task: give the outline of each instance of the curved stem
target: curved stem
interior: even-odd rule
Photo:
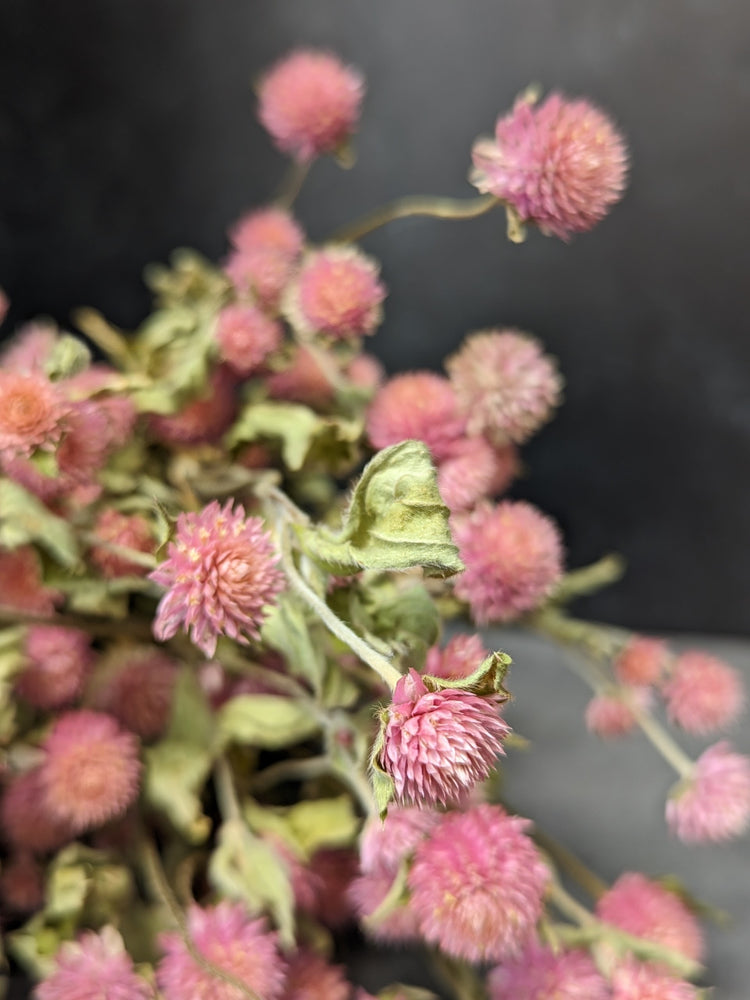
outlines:
[[[242,814],[229,764],[224,756],[220,756],[216,761],[214,767],[214,783],[221,816],[224,821],[242,819]]]
[[[603,557],[596,562],[592,564],[570,572],[564,576],[550,598],[554,602],[564,602],[593,593],[621,579],[625,570],[625,561],[620,555],[613,553]]]
[[[482,195],[478,197],[462,199],[433,196],[409,196],[398,199],[337,230],[330,238],[330,242],[356,242],[364,236],[395,220],[416,216],[424,216],[442,219],[460,220],[476,218],[490,211],[502,203],[493,195]]]
[[[275,200],[280,207],[288,210],[292,208],[310,171],[312,161],[306,162],[294,161],[289,167],[280,187],[279,192]]]

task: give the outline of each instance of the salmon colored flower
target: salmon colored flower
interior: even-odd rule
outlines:
[[[421,440],[427,445],[436,460],[450,457],[465,430],[465,420],[459,412],[455,394],[448,380],[432,372],[411,372],[390,378],[377,393],[367,413],[367,433],[374,447],[381,449],[408,439]]]
[[[120,936],[112,926],[105,926],[101,931],[84,933],[76,942],[64,942],[55,958],[54,970],[38,985],[35,996],[39,1000],[120,1000],[152,1000],[154,994],[148,983],[135,973],[132,960],[126,951]]]
[[[21,456],[30,456],[38,449],[54,451],[66,430],[66,420],[70,408],[57,385],[38,372],[24,374],[10,370],[2,370],[0,374],[0,457],[12,459]]]
[[[697,650],[682,653],[676,660],[672,672],[662,688],[669,720],[692,734],[707,735],[729,727],[738,720],[744,708],[745,696],[742,675],[735,669],[717,658]]]
[[[692,775],[679,781],[671,791],[666,806],[666,818],[671,831],[683,841],[689,843],[721,842],[743,835],[750,824],[750,758],[734,752],[725,740],[708,748],[696,761]]]

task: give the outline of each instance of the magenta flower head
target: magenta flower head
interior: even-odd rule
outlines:
[[[148,424],[157,439],[169,445],[210,443],[218,441],[232,423],[236,415],[237,407],[234,393],[237,377],[227,365],[221,365],[211,374],[204,394],[188,403],[177,413],[169,415],[152,415]]]
[[[684,653],[677,658],[672,673],[662,688],[669,720],[692,734],[707,735],[730,726],[739,718],[744,707],[745,696],[742,676],[737,670],[715,657],[697,650]]]
[[[127,515],[113,508],[106,508],[98,514],[92,532],[102,544],[93,543],[90,553],[90,560],[103,576],[110,579],[131,575],[145,575],[147,570],[144,566],[109,548],[108,544],[151,555],[156,547],[152,530],[147,520],[139,514]]]
[[[165,730],[169,720],[178,670],[176,663],[169,658],[162,649],[152,646],[119,646],[108,652],[100,663],[88,693],[91,704],[97,709],[111,714],[123,726],[145,740],[156,738]]]
[[[333,54],[300,48],[279,61],[263,77],[259,86],[259,118],[280,150],[305,163],[321,154],[340,152],[357,126],[364,89],[364,82],[360,74],[345,65]]]
[[[626,183],[627,151],[623,138],[606,115],[586,100],[569,100],[554,92],[538,105],[525,97],[518,99],[511,113],[497,120],[494,140],[480,138],[473,147],[471,181],[482,192],[493,194],[507,204],[521,221],[535,223],[543,233],[567,239],[574,233],[590,230],[622,196]]]
[[[559,530],[552,520],[524,501],[504,501],[495,506],[485,502],[468,515],[454,518],[452,522],[454,538],[466,568],[455,580],[455,595],[469,603],[473,619],[480,624],[496,621],[509,621],[537,607],[551,592],[563,574],[563,549]]]
[[[149,984],[135,973],[132,962],[117,931],[112,926],[106,926],[98,933],[89,932],[82,935],[77,942],[68,942],[63,944],[55,959],[55,968],[37,988],[35,995],[38,1000],[143,1000],[152,1000],[154,994]]]
[[[209,908],[191,907],[188,913],[188,932],[198,952],[207,960],[242,982],[259,996],[259,1000],[276,1000],[282,995],[284,980],[284,963],[277,949],[277,935],[269,932],[263,919],[251,920],[242,904],[225,902]],[[165,933],[159,938],[164,954],[156,970],[157,982],[165,1000],[240,1000],[241,993],[233,984],[219,979],[196,963],[189,953],[181,936],[175,933]]]
[[[508,960],[490,972],[488,978],[488,989],[490,1000],[611,1000],[608,985],[587,952],[579,949],[556,952],[535,942],[528,945],[517,957]]]
[[[446,367],[462,412],[466,415],[469,434],[484,434],[501,443],[509,441],[520,444],[528,440],[549,418],[561,399],[562,379],[553,358],[543,353],[536,339],[515,329],[481,331],[468,337],[458,352],[448,359]]]
[[[29,456],[38,449],[49,451],[54,451],[66,429],[66,421],[70,408],[57,386],[39,372],[24,374],[12,371],[0,371],[0,457],[10,459],[21,456]]]
[[[408,879],[412,908],[418,916],[422,936],[447,954],[473,962],[500,961],[516,954],[530,939],[543,912],[543,897],[549,878],[549,872],[527,832],[529,821],[509,815],[499,806],[480,805],[465,813],[448,813],[440,824],[417,848]]]
[[[215,335],[218,343],[221,358],[239,375],[247,376],[261,368],[268,355],[278,348],[282,341],[282,331],[278,322],[253,305],[230,305],[221,310],[218,315]]]
[[[41,767],[35,767],[16,776],[5,786],[0,804],[0,828],[3,840],[18,851],[30,851],[36,854],[45,854],[57,849],[74,838],[74,832],[67,822],[57,817],[46,808],[44,800],[44,790]]]
[[[464,438],[458,442],[452,455],[440,463],[438,470],[438,486],[442,499],[453,513],[465,512],[474,507],[479,501],[504,492],[519,472],[518,453],[512,444],[496,449],[482,436]]]
[[[439,461],[450,456],[465,432],[465,419],[459,412],[458,403],[453,389],[447,379],[431,372],[411,372],[393,377],[378,391],[367,414],[367,433],[374,448],[382,449],[409,439],[421,440],[427,445],[435,459]]]
[[[344,967],[328,963],[321,955],[306,949],[300,949],[289,960],[286,982],[282,1000],[350,1000],[352,987],[347,980]]]
[[[669,663],[669,653],[666,643],[662,640],[636,635],[627,642],[616,658],[613,665],[616,676],[623,684],[634,685],[653,685],[660,680]]]
[[[708,748],[696,761],[692,775],[679,781],[671,791],[666,806],[666,818],[671,831],[685,843],[719,842],[729,840],[742,835],[750,824],[750,758],[732,751],[728,742],[722,741]]]
[[[208,657],[214,657],[218,636],[227,636],[243,644],[258,637],[266,606],[272,604],[284,586],[284,577],[278,567],[273,543],[260,518],[247,516],[241,504],[233,509],[234,500],[229,500],[223,508],[214,500],[199,513],[182,513],[177,520],[175,540],[169,543],[167,558],[149,577],[168,589],[158,607],[154,625],[154,635],[161,641],[172,638],[181,626],[190,632],[191,641]]]
[[[83,631],[60,626],[35,625],[29,628],[25,639],[26,665],[16,684],[17,691],[28,702],[38,708],[47,710],[59,708],[70,703],[81,693],[85,679],[93,662],[89,635]]]
[[[304,234],[297,223],[289,213],[279,208],[271,207],[257,210],[240,219],[229,233],[234,249],[225,263],[225,270],[240,296],[253,295],[264,309],[274,310],[278,307],[280,296],[293,274],[304,245]]]
[[[621,737],[631,732],[637,723],[631,707],[631,701],[638,709],[647,710],[651,704],[651,690],[646,687],[631,687],[618,689],[605,690],[594,695],[587,704],[585,715],[586,726],[589,731],[604,739]]]
[[[424,671],[428,675],[442,678],[453,679],[464,677],[469,677],[490,654],[479,635],[460,634],[456,636],[449,641],[443,649],[435,646],[428,650]]]
[[[696,988],[689,983],[678,979],[649,963],[645,963],[629,958],[616,967],[611,978],[611,1000],[697,1000],[698,994]]]
[[[35,549],[30,546],[23,546],[12,550],[7,550],[0,547],[0,605],[24,612],[46,615],[52,614],[55,606],[62,598],[62,594],[46,586],[43,581],[40,561]]]
[[[428,804],[458,802],[479,782],[484,780],[494,768],[497,756],[503,753],[502,741],[511,730],[499,715],[497,704],[465,690],[447,688],[435,691],[429,690],[418,673],[413,669],[396,683],[391,704],[384,712],[383,743],[378,755],[380,766],[393,779],[395,799],[402,803]]]

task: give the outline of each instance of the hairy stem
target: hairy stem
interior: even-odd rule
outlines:
[[[575,598],[593,593],[621,579],[625,570],[625,560],[619,555],[614,553],[603,557],[593,564],[571,572],[565,575],[551,596],[552,602],[567,602]]]
[[[299,194],[310,171],[311,162],[294,161],[289,167],[280,187],[278,194],[275,200],[280,207],[288,210],[292,208]]]
[[[395,220],[416,216],[424,216],[442,219],[462,220],[475,218],[485,214],[502,203],[494,195],[483,195],[466,199],[449,198],[434,196],[409,196],[398,199],[337,230],[331,237],[332,242],[353,242]]]

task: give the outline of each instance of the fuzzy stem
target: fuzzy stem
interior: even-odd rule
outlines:
[[[660,723],[649,713],[636,704],[634,699],[625,692],[624,696],[629,708],[645,736],[682,778],[691,778],[694,771],[694,763],[673,739]]]
[[[425,216],[442,219],[460,220],[476,218],[490,211],[502,203],[493,195],[482,195],[466,199],[450,198],[434,196],[409,196],[398,199],[379,208],[350,224],[340,228],[329,238],[333,242],[356,242],[366,235],[395,220],[416,216]]]
[[[551,596],[552,602],[567,602],[575,598],[591,594],[621,579],[625,570],[625,560],[619,555],[614,553],[603,557],[593,564],[571,572],[565,575]]]
[[[224,821],[235,820],[242,820],[242,814],[229,764],[224,756],[220,756],[216,761],[214,767],[214,785],[221,815]]]
[[[280,187],[279,192],[275,200],[279,207],[290,211],[299,195],[310,170],[311,162],[294,161],[289,167]]]
[[[126,371],[138,370],[139,365],[138,361],[134,356],[126,338],[120,331],[106,320],[97,310],[87,307],[82,307],[74,310],[72,317],[74,322],[83,333],[112,360],[119,364]]]

